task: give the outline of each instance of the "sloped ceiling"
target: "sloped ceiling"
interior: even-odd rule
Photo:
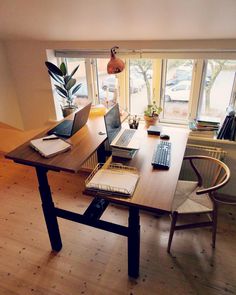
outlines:
[[[54,40],[58,41],[89,40],[186,40],[209,39],[236,39],[236,0],[230,0],[123,0],[50,0],[0,0],[0,39],[5,40]]]

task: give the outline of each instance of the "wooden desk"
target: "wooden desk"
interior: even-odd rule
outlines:
[[[95,227],[128,237],[128,274],[132,277],[139,277],[140,241],[139,209],[143,209],[156,212],[170,212],[173,198],[180,170],[188,136],[186,132],[176,129],[169,129],[164,131],[170,135],[172,146],[172,154],[171,167],[169,171],[153,170],[151,165],[151,161],[154,148],[160,137],[152,136],[148,136],[145,130],[140,130],[139,133],[141,147],[134,159],[124,162],[138,168],[140,172],[140,179],[133,197],[129,199],[120,198],[109,196],[96,196],[87,209],[84,214],[80,214],[59,208],[55,207],[53,201],[51,192],[47,177],[48,170],[63,171],[74,173],[78,172],[84,162],[97,150],[99,161],[104,162],[104,142],[106,139],[106,135],[99,135],[99,131],[105,131],[103,116],[94,116],[90,117],[87,124],[83,128],[69,139],[73,146],[72,150],[49,159],[42,158],[39,154],[29,147],[28,141],[5,156],[19,163],[32,166],[36,169],[42,206],[52,249],[59,252],[62,247],[62,243],[57,218],[58,217]],[[117,203],[127,206],[129,210],[129,214],[128,227],[101,220],[100,218],[110,202]],[[42,133],[36,137],[40,137],[46,134]]]
[[[15,162],[41,168],[42,167],[46,168],[50,170],[63,171],[74,173],[78,172],[84,162],[97,150],[102,146],[106,139],[106,134],[102,135],[99,135],[100,130],[101,131],[105,132],[105,126],[103,116],[97,115],[92,115],[89,119],[86,125],[66,141],[70,142],[72,145],[72,149],[66,153],[62,153],[54,157],[48,159],[44,158],[38,153],[33,150],[29,145],[29,141],[7,154],[6,157],[15,161]],[[39,138],[45,136],[45,132],[40,133],[34,138]],[[99,149],[99,156],[103,158],[103,153]],[[70,117],[72,118],[72,114]]]

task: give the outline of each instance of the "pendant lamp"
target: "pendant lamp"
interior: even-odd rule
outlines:
[[[111,48],[111,56],[110,60],[107,65],[107,73],[110,74],[116,74],[122,72],[124,70],[125,66],[124,62],[120,59],[121,58],[116,57],[116,51],[114,51],[120,47],[118,47],[116,46]]]

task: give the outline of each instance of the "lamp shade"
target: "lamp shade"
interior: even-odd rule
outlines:
[[[116,53],[115,49],[119,48],[116,46],[112,48],[111,49],[111,56],[110,60],[107,65],[107,73],[110,74],[116,74],[122,72],[124,70],[125,66],[124,62],[119,58],[116,57]]]

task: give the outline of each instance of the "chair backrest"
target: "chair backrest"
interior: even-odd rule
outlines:
[[[192,144],[187,144],[186,150],[185,152],[185,156],[194,155],[200,155],[207,156],[218,159],[224,161],[226,154],[226,153],[222,148],[216,147],[207,146]],[[204,179],[204,183],[206,186],[210,186],[212,178],[215,174],[215,166],[214,164],[213,166],[211,161],[206,161],[198,159],[198,169],[200,173]],[[188,162],[189,161],[183,161],[183,163],[180,175],[180,179],[191,180],[194,176],[194,172],[191,168]]]
[[[230,170],[227,165],[218,159],[212,157],[200,155],[192,155],[190,156],[186,156],[185,155],[184,160],[190,161],[189,162],[193,170],[195,175],[195,179],[197,178],[199,186],[203,187],[204,188],[198,191],[199,194],[206,193],[211,193],[221,188],[229,181],[230,177]],[[210,164],[212,168],[210,172],[211,172],[211,177],[207,177],[207,181],[205,181],[205,176],[202,175],[198,168],[199,163],[201,165],[201,161],[204,161],[206,163],[210,163]],[[213,174],[212,171],[213,171],[215,172]],[[210,184],[209,186],[209,182],[210,180]]]

